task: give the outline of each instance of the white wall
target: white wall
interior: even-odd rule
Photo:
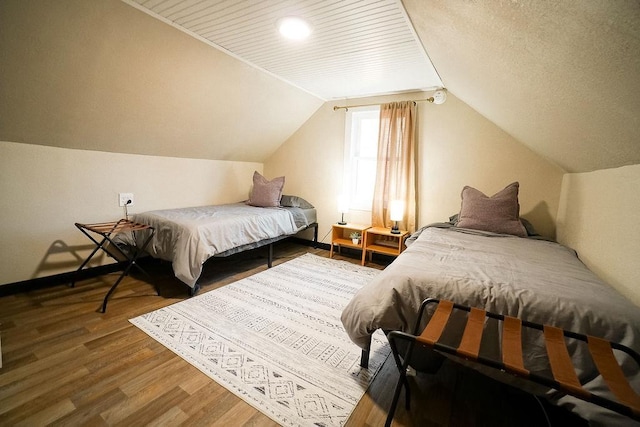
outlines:
[[[75,270],[92,247],[89,240],[74,226],[74,222],[87,223],[116,220],[124,216],[124,209],[118,206],[118,192],[134,192],[134,205],[129,212],[242,201],[248,198],[254,169],[263,172],[261,163],[206,160],[99,152],[6,142],[0,142],[0,248],[0,285]]]
[[[557,218],[559,242],[576,250],[581,260],[600,277],[640,307],[640,218],[640,164],[612,169],[608,169],[585,173],[566,174],[563,180],[560,205]]]
[[[552,163],[534,153],[450,93],[446,103],[439,105],[420,103],[418,107],[418,160],[419,226],[445,220],[460,209],[460,193],[464,185],[472,185],[490,196],[515,180],[520,182],[521,215],[529,219],[544,236],[555,237],[555,221],[560,193],[563,171]],[[265,174],[269,177],[286,175],[285,193],[301,195],[317,207],[321,238],[329,232],[332,224],[338,220],[337,198],[342,188],[345,110],[333,111],[333,105],[347,105],[344,101],[337,103],[326,103],[290,138],[264,163]],[[349,105],[427,98],[431,93],[414,93],[396,96],[349,100]],[[370,212],[349,212],[344,218],[351,222],[370,223]]]

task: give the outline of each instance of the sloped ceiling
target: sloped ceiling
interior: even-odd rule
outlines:
[[[325,100],[359,97],[407,91],[426,90],[442,87],[442,83],[415,33],[399,0],[347,0],[333,1],[301,0],[258,1],[254,0],[123,0],[127,3],[187,33],[317,96]],[[311,34],[303,40],[288,40],[278,33],[278,22],[285,17],[302,17],[311,27]]]
[[[236,56],[324,99],[344,98],[425,89],[429,84],[413,78],[422,74],[437,85],[438,79],[452,93],[531,149],[569,172],[581,172],[640,163],[640,3],[635,0],[554,0],[541,2],[536,0],[390,0],[332,1],[290,0],[259,2],[248,0],[123,0],[171,24],[219,46]],[[287,14],[301,16],[315,24],[313,38],[308,44],[284,53],[274,30],[276,18]],[[403,62],[400,56],[388,55],[393,49],[384,52],[364,49],[367,41],[387,40],[399,50],[405,49],[399,40],[410,41],[414,29],[435,68],[431,70],[418,61]],[[407,15],[413,31],[402,30]],[[355,61],[338,63],[344,53]],[[360,39],[359,30],[369,31]]]
[[[89,1],[85,0],[1,0],[0,8],[0,140],[21,143],[110,152],[220,160],[263,162],[323,104],[323,100],[228,55],[118,0]]]
[[[640,163],[640,2],[633,0],[608,1],[598,0],[503,0],[497,1],[403,0],[404,5],[423,44],[449,91],[536,152],[553,161],[568,172],[581,172]]]
[[[0,0],[0,13],[0,140],[128,153],[262,162],[322,104],[321,99],[284,81],[221,52],[131,7],[133,0],[103,0],[98,2],[82,0]],[[395,0],[405,11],[445,88],[534,151],[570,172],[581,172],[640,163],[640,3],[636,0],[494,0]],[[347,4],[341,1],[285,0],[278,3],[308,7]],[[277,2],[229,0],[229,4],[271,5]],[[145,0],[143,5],[170,4],[176,0]],[[419,82],[395,90],[424,89]],[[387,0],[362,0],[362,4],[387,4]],[[197,5],[200,0],[181,0],[184,5]],[[323,34],[318,20],[316,35]],[[301,68],[305,58],[298,55]]]

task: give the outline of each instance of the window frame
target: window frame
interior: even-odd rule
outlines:
[[[343,190],[342,194],[345,195],[348,201],[350,210],[370,212],[372,210],[373,194],[375,183],[375,170],[377,167],[377,148],[379,133],[380,105],[369,106],[349,108],[346,113],[345,124],[344,164],[343,175]],[[362,141],[360,137],[362,134],[362,126],[357,124],[365,120],[370,120],[375,117],[376,120],[374,157],[358,154],[362,152]],[[357,180],[359,163],[372,161],[374,164],[373,175],[370,180],[372,185],[370,193],[372,198],[363,198],[358,191],[358,184]],[[353,127],[355,123],[358,127]]]

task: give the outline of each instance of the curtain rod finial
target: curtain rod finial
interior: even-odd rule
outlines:
[[[447,96],[446,91],[445,89],[439,89],[434,92],[434,93],[432,97],[428,98],[428,101],[437,105],[443,104],[446,100]]]

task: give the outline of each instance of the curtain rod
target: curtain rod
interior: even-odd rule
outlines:
[[[373,106],[382,105],[379,103],[375,103],[371,104],[364,104],[345,106],[334,106],[332,110],[336,111],[340,109],[345,109],[347,112],[349,108],[355,108]],[[415,100],[410,101],[414,103],[423,102],[428,102],[433,103],[434,101],[434,97],[428,97],[430,98]]]

